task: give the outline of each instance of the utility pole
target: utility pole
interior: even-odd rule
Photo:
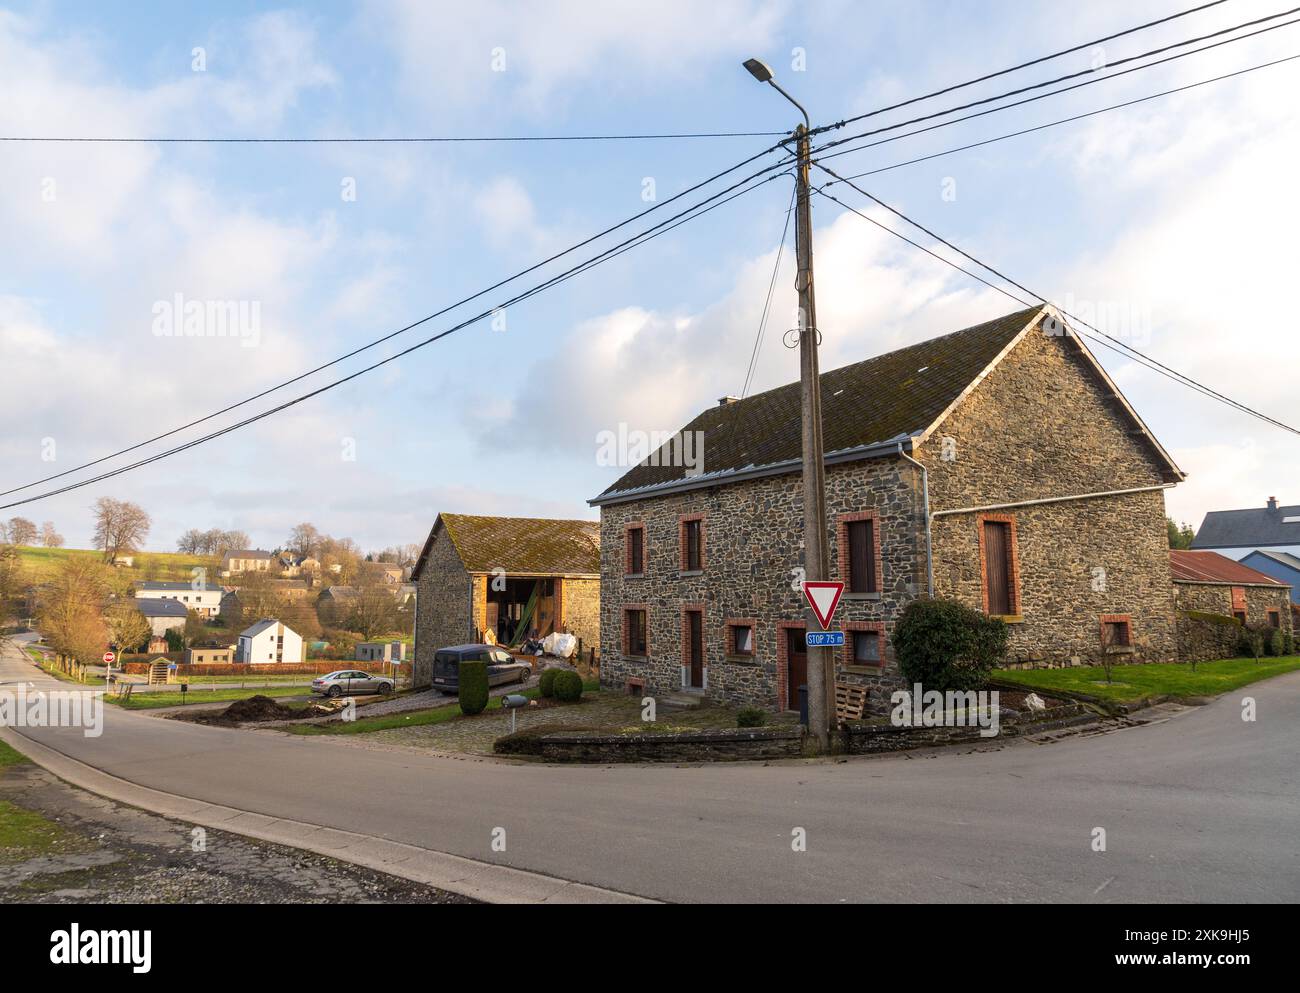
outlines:
[[[743,65],[759,81],[768,83],[801,111],[805,122],[794,131],[797,143],[796,240],[797,269],[796,285],[799,301],[798,328],[800,361],[804,538],[804,577],[806,581],[828,580],[829,564],[827,553],[824,464],[817,328],[813,271],[810,171],[810,119],[805,109],[775,82],[770,68],[753,58]],[[807,647],[808,669],[808,726],[822,752],[829,749],[834,707],[834,649],[827,647]],[[807,632],[824,630],[811,605],[805,610]]]

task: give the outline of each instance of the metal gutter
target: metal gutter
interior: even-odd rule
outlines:
[[[778,463],[701,475],[593,498],[587,501],[591,507],[623,503],[760,478],[799,472],[802,467],[801,459],[796,458]],[[896,455],[904,444],[911,449],[914,437],[910,435],[825,454],[824,463],[830,465]]]
[[[945,516],[991,511],[1022,507],[1139,493],[1168,489],[1178,484],[1172,482],[1149,486],[1055,497],[1041,498],[1012,502],[935,511],[931,516],[935,518]]]

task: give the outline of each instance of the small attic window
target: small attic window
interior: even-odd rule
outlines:
[[[837,396],[841,395],[844,391],[844,389],[841,389],[836,391],[833,395],[833,396]]]
[[[925,372],[929,367],[928,365],[920,368],[917,370],[917,374]]]
[[[1282,523],[1300,523],[1300,516],[1289,516],[1282,519]]]

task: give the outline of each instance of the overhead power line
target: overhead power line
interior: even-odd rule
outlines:
[[[767,292],[741,394],[742,399],[747,396],[756,368],[769,316],[786,240],[794,207],[797,187],[792,189],[790,202],[785,213],[783,229],[776,253],[772,274]]]
[[[1214,0],[1209,2],[1154,20],[1015,65],[890,105],[844,119],[831,125],[816,129],[813,133],[840,128],[848,124],[904,107],[1006,75],[1129,35],[1220,5],[1227,0]]]
[[[865,197],[955,252],[1041,303],[1053,305],[1068,319],[1091,330],[1094,334],[1086,336],[1130,358],[1177,382],[1238,410],[1294,434],[1300,435],[1300,430],[1237,401],[1147,355],[1131,345],[1071,313],[1040,294],[972,255],[857,185],[814,160],[813,164],[839,182],[844,183]],[[818,188],[816,192],[882,229],[982,283],[1024,306],[1033,304],[907,237]]]
[[[847,176],[845,180],[862,178],[945,156],[985,146],[1001,141],[1034,133],[1065,124],[1075,122],[1115,110],[1122,109],[1163,97],[1179,93],[1212,83],[1229,79],[1262,69],[1294,61],[1300,58],[1298,54],[1263,63],[1170,89],[1024,129],[910,159]],[[822,160],[862,151],[871,145],[861,148],[845,149],[822,156]]]
[[[868,148],[924,133],[955,124],[1022,106],[1098,83],[1111,80],[1206,51],[1300,23],[1300,17],[1235,37],[1226,39],[1107,75],[1093,77],[1071,85],[945,121],[940,121],[901,135],[896,135],[863,145],[853,150]],[[1039,87],[1035,86],[1012,91],[924,116],[825,142],[813,149],[813,155],[821,155],[831,149],[865,138],[897,130],[908,125],[923,122],[978,105],[1003,99]],[[1299,7],[1283,13],[1288,14],[1300,11]],[[1269,17],[1285,16],[1280,14]]]
[[[584,272],[741,196],[754,191],[785,174],[774,171],[790,164],[792,160],[787,158],[773,166],[766,167],[657,224],[561,273],[444,330],[359,370],[240,421],[132,463],[114,468],[96,476],[2,505],[0,509],[8,509],[88,486],[148,465],[220,437],[273,415],[335,388],[488,318],[506,307],[512,306]],[[36,484],[28,484],[17,489],[25,489]]]
[[[777,143],[664,200],[495,283],[406,325],[306,371],[217,410],[112,453],[20,486],[0,491],[0,497],[68,476],[127,454],[201,424],[260,399],[395,338],[507,285],[589,245],[598,240],[760,159],[782,147]],[[781,162],[771,168],[780,168]]]
[[[376,143],[414,144],[577,142],[701,139],[783,136],[787,131],[718,131],[714,132],[548,135],[469,136],[307,137],[210,137],[148,136],[125,137],[111,136],[64,136],[0,135],[0,141],[34,143],[197,144],[353,144]]]

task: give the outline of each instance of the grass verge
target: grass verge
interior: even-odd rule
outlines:
[[[280,697],[306,695],[309,691],[304,687],[290,688],[263,687],[242,689],[195,690],[185,695],[184,702],[179,692],[134,692],[128,699],[106,694],[106,701],[127,710],[144,710],[175,706],[230,702],[258,695],[275,698]]]
[[[1117,703],[1133,703],[1147,698],[1166,695],[1175,698],[1208,697],[1230,691],[1257,681],[1300,669],[1300,656],[1260,659],[1228,659],[1197,664],[1194,672],[1188,663],[1129,665],[1113,666],[1111,682],[1107,682],[1104,670],[1098,666],[1026,670],[997,670],[994,675],[1000,680],[1039,690],[1073,692]]]

